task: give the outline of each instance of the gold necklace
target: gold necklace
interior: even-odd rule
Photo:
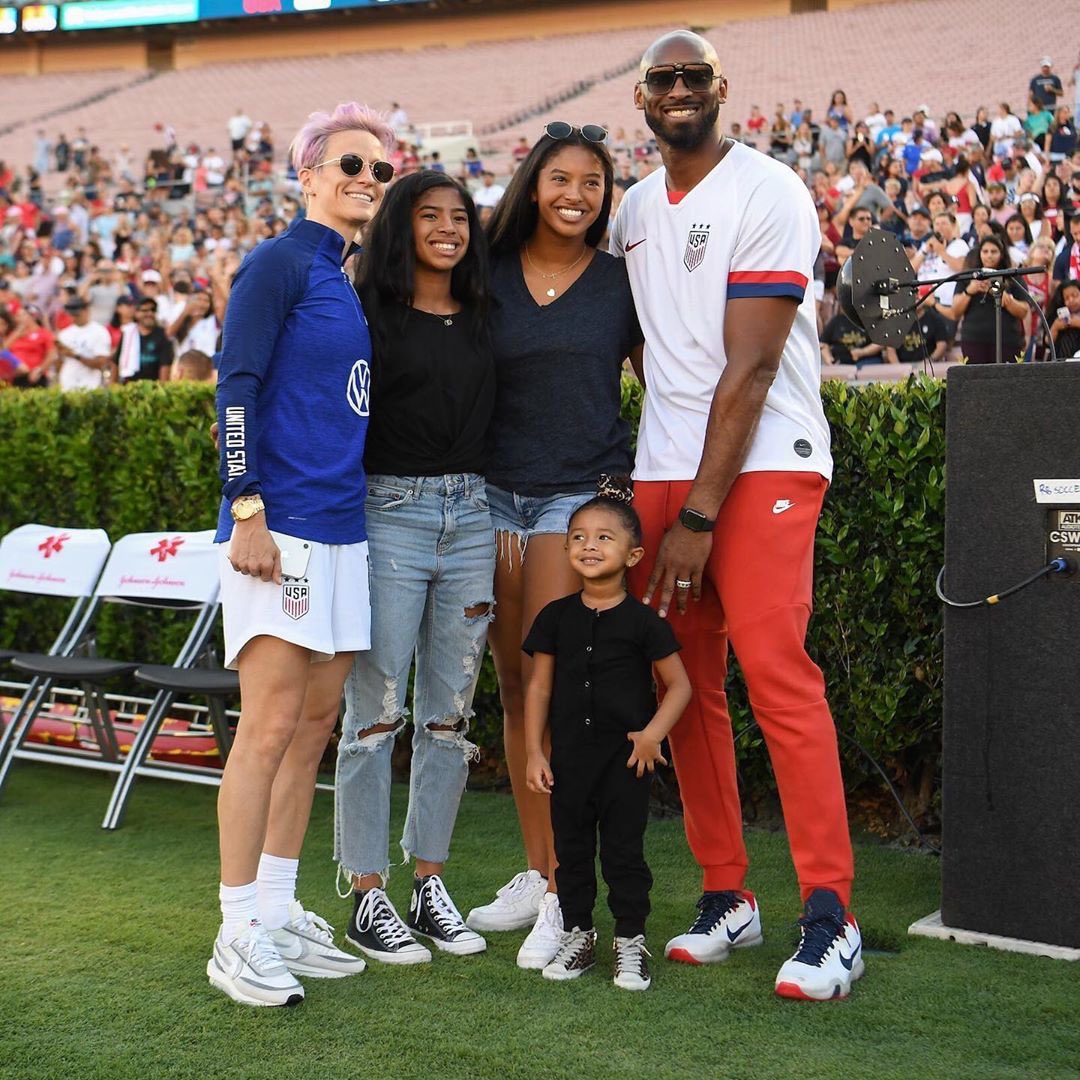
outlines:
[[[558,277],[568,272],[580,263],[588,250],[587,246],[583,248],[581,254],[569,265],[551,273],[545,273],[540,271],[532,261],[527,242],[524,246],[527,261],[531,269],[543,280],[550,280]],[[548,298],[554,298],[558,295],[554,286],[549,286],[546,291]]]

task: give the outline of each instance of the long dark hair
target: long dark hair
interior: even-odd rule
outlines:
[[[1012,263],[1008,249],[1008,242],[994,232],[983,237],[971,250],[965,258],[966,269],[978,269],[982,267],[981,250],[984,246],[995,246],[1000,254],[1000,261],[996,269],[1007,269],[1012,267]]]
[[[386,191],[380,208],[365,234],[363,251],[355,276],[355,286],[361,298],[377,350],[385,343],[388,333],[386,309],[395,305],[410,308],[414,299],[416,258],[412,211],[418,200],[425,192],[439,188],[449,188],[461,196],[469,226],[469,243],[466,252],[451,274],[451,295],[471,313],[473,329],[479,337],[485,332],[486,318],[490,302],[488,246],[472,198],[465,187],[446,174],[430,170],[423,170],[400,178]]]
[[[534,199],[540,173],[549,159],[562,149],[569,147],[581,147],[592,153],[600,164],[604,178],[604,193],[599,214],[585,234],[585,244],[594,248],[598,246],[608,226],[614,180],[612,159],[605,145],[586,140],[576,128],[567,138],[555,140],[545,134],[537,141],[516,171],[488,224],[488,237],[492,253],[498,255],[517,252],[535,231],[539,216],[537,204]]]

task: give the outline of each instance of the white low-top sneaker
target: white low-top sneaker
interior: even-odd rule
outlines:
[[[241,933],[227,942],[222,942],[220,933],[214,943],[212,956],[207,965],[207,973],[210,983],[239,1003],[255,1006],[291,1006],[304,1001],[304,990],[286,966],[269,934],[258,920],[254,920]]]
[[[539,970],[545,968],[555,957],[563,943],[563,925],[562,914],[557,895],[552,893],[545,893],[541,899],[539,910],[532,929],[520,947],[517,956],[517,967],[528,970]]]
[[[633,937],[615,937],[613,946],[614,956],[614,985],[620,988],[633,991],[640,991],[648,989],[652,983],[648,963],[651,955],[646,947],[644,935],[638,935]]]
[[[293,974],[319,978],[338,978],[363,972],[367,966],[364,959],[337,948],[334,943],[333,927],[315,913],[306,911],[295,898],[289,905],[289,922],[284,926],[269,933],[284,963]]]
[[[753,894],[745,891],[719,891],[704,893],[697,903],[698,915],[688,931],[670,940],[665,947],[665,956],[670,960],[694,965],[725,961],[731,949],[759,945],[763,940],[759,907]]]
[[[845,911],[834,891],[826,889],[816,889],[807,898],[803,917],[799,921],[801,932],[800,944],[794,955],[781,966],[776,979],[775,990],[777,995],[791,999],[820,1001],[847,998],[853,982],[863,976],[865,970],[861,944],[861,934],[855,916]]]
[[[466,919],[466,924],[474,930],[483,931],[509,931],[531,926],[535,921],[549,881],[536,870],[532,869],[517,875],[497,891],[495,900],[489,904],[472,908]]]

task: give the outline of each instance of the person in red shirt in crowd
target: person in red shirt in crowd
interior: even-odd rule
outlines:
[[[24,388],[39,388],[47,386],[47,374],[55,357],[55,337],[49,328],[43,311],[35,305],[27,305],[12,317],[11,331],[0,339],[0,347],[16,357],[25,370],[15,376],[14,385]]]

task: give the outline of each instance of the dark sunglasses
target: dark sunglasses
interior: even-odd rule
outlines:
[[[337,163],[345,176],[354,177],[360,175],[365,165],[365,159],[355,154],[344,154],[339,157],[322,162],[312,167],[314,169]],[[374,161],[369,163],[371,175],[379,183],[388,184],[395,174],[394,166],[390,163],[385,161]]]
[[[543,130],[545,135],[554,140],[561,140],[569,138],[575,131],[579,131],[581,135],[586,141],[598,144],[606,142],[608,131],[600,125],[588,124],[578,127],[562,121],[557,121],[546,124]]]
[[[652,94],[665,94],[673,89],[677,79],[681,76],[687,90],[694,92],[703,92],[709,90],[713,81],[723,76],[715,73],[711,65],[707,63],[680,64],[658,66],[648,69],[639,84],[643,84]]]

